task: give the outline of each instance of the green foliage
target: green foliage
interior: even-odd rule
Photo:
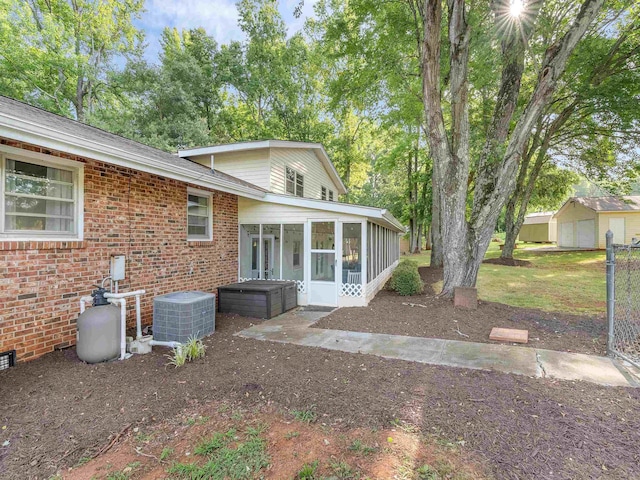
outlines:
[[[189,479],[234,480],[255,478],[263,469],[269,466],[269,458],[266,451],[266,441],[254,432],[245,432],[243,440],[237,437],[234,429],[224,433],[216,433],[211,438],[200,443],[194,451],[196,455],[206,457],[206,462],[201,465],[197,463],[177,463],[171,466],[167,471],[174,478]]]
[[[131,0],[124,2],[113,0],[79,0],[71,2],[66,0],[0,0],[0,93],[24,100],[60,114],[85,120],[111,93],[106,80],[114,68],[115,56],[138,55],[142,34],[134,25],[134,20],[139,19],[144,5],[144,0]]]
[[[424,286],[418,270],[417,262],[407,259],[403,259],[399,264],[394,271],[389,285],[391,289],[403,296],[415,295],[423,292]]]
[[[197,445],[194,451],[195,454],[200,455],[209,455],[215,451],[225,446],[229,441],[233,440],[236,434],[236,429],[231,429],[226,432],[222,433],[216,432],[213,436]]]
[[[159,456],[160,461],[164,461],[166,460],[173,454],[174,450],[173,448],[169,447],[164,447]]]
[[[177,368],[183,366],[186,362],[195,360],[204,357],[206,348],[201,340],[191,337],[186,344],[175,347],[170,354],[166,355],[169,361],[166,365],[171,365]]]
[[[206,348],[202,341],[192,336],[182,348],[186,351],[187,360],[192,361],[204,357]]]
[[[317,414],[312,410],[314,407],[313,405],[310,409],[304,410],[293,410],[292,413],[296,420],[305,423],[311,423],[315,422],[317,418]]]
[[[167,364],[173,366],[177,368],[183,366],[187,362],[188,358],[188,352],[183,346],[179,346],[172,349],[171,353],[166,355],[169,360]]]
[[[354,469],[347,463],[343,461],[338,462],[333,462],[330,466],[334,475],[337,479],[344,480],[356,480],[360,478],[360,473]]]
[[[420,466],[416,471],[417,477],[418,480],[438,480],[440,477],[438,473],[434,468],[427,464]]]
[[[378,451],[378,447],[368,445],[363,442],[359,439],[355,439],[348,447],[349,450],[366,456],[374,453]]]
[[[309,464],[305,463],[296,476],[296,480],[317,480],[316,473],[319,463],[317,460]]]

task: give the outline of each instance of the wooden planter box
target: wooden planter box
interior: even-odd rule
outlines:
[[[297,306],[297,292],[295,282],[255,280],[228,285],[218,288],[219,302],[219,311],[223,313],[234,313],[244,316],[269,319]]]

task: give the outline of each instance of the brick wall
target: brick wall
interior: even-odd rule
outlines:
[[[18,360],[29,360],[74,343],[80,296],[86,295],[109,273],[110,255],[126,255],[126,280],[120,283],[119,290],[145,289],[147,293],[142,300],[143,324],[152,323],[152,297],[173,291],[193,289],[215,292],[218,286],[237,281],[238,232],[237,209],[238,204],[236,195],[213,191],[213,241],[187,242],[186,221],[187,184],[161,177],[15,142],[0,138],[1,144],[84,162],[84,240],[79,242],[13,242],[0,240],[0,352],[16,348]],[[129,310],[128,325],[135,325],[135,313]]]

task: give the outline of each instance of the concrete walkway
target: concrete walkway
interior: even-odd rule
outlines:
[[[518,346],[478,343],[439,339],[309,328],[313,324],[329,313],[299,309],[284,314],[241,331],[236,335],[247,338],[357,353],[376,355],[381,357],[437,365],[485,370],[490,370],[541,378],[554,378],[564,380],[580,380],[608,386],[640,387],[638,372],[607,357],[562,352]]]

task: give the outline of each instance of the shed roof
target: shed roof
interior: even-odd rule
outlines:
[[[561,210],[570,203],[576,203],[597,212],[640,212],[640,196],[603,196],[599,197],[573,197],[566,201]]]
[[[532,224],[541,224],[548,223],[553,218],[554,212],[538,212],[532,213],[526,216],[523,224],[527,225]]]

